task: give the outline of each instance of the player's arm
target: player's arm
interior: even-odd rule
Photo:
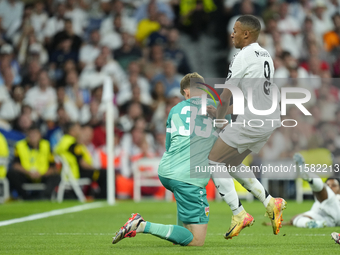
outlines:
[[[233,103],[231,106],[230,104],[227,111],[227,115],[234,113],[233,112]]]
[[[226,88],[225,88],[220,96],[222,104],[218,104],[217,109],[216,115],[216,119],[224,119],[227,114],[228,114],[228,110],[230,102],[230,101],[232,94],[230,90]]]
[[[171,124],[172,110],[171,110],[168,117],[166,125],[166,141],[165,145],[166,151],[169,151],[171,144],[171,135],[172,131]]]
[[[244,51],[243,53],[241,52],[235,56],[229,67],[228,77],[227,78],[226,83],[233,86],[238,87],[239,85],[240,79],[245,76],[244,75],[245,71],[245,67],[247,66],[246,62],[244,59]],[[231,91],[227,88],[225,88],[220,96],[221,102],[221,103],[223,103],[218,105],[216,115],[216,119],[224,119],[227,114],[232,114],[234,108],[229,106],[231,97],[232,95]]]
[[[83,156],[83,152],[82,148],[80,144],[74,143],[69,147],[69,151],[77,158],[77,161],[80,167],[84,170],[96,170],[93,166],[89,165],[84,159]]]
[[[216,114],[217,110],[214,106],[210,105],[207,106],[207,111],[209,115],[213,118],[216,118]],[[230,104],[227,111],[227,115],[229,115],[233,113],[233,103],[231,106]]]

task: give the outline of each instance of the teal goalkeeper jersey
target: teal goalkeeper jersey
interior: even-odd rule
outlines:
[[[167,121],[166,146],[166,151],[163,156],[159,166],[158,173],[160,176],[180,181],[204,188],[207,184],[210,178],[210,173],[208,172],[198,171],[198,167],[202,169],[209,166],[208,156],[212,147],[218,136],[218,134],[213,126],[213,120],[207,116],[203,116],[200,111],[202,106],[200,97],[195,97],[179,103],[171,109]],[[211,105],[215,106],[213,101],[211,99],[207,99],[207,105]]]

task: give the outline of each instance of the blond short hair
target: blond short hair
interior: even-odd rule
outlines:
[[[205,81],[203,77],[196,72],[192,72],[194,73],[189,73],[183,77],[180,83],[180,92],[184,97],[184,89],[190,88],[190,84],[192,87],[193,83],[190,82],[191,79],[195,79],[195,81],[199,82],[205,83]],[[195,83],[196,88],[197,87],[201,87],[201,85]]]

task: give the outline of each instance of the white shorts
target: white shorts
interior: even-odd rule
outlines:
[[[243,130],[242,128],[236,127],[231,127],[231,125],[227,125],[219,134],[219,137],[227,144],[232,147],[237,149],[240,154],[247,150],[248,149],[255,153],[258,153],[265,144],[274,130],[272,131],[260,134],[252,134],[249,132],[242,132]]]
[[[302,215],[306,215],[311,217],[312,218],[317,221],[325,221],[328,227],[340,226],[340,202],[332,190],[327,186],[326,188],[328,194],[328,198],[321,203],[320,204],[317,200],[313,205],[313,206],[310,211],[308,211],[304,213],[302,213]]]

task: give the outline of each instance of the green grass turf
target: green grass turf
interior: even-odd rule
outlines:
[[[265,211],[261,203],[257,202],[250,203],[244,202],[244,206],[255,218],[255,225],[243,230],[239,236],[229,240],[223,239],[223,234],[228,229],[231,217],[230,210],[225,203],[210,202],[210,219],[206,241],[204,247],[187,247],[175,246],[169,242],[150,235],[141,234],[134,238],[126,239],[115,245],[111,244],[112,236],[126,221],[132,212],[139,212],[148,221],[167,224],[176,224],[176,207],[175,203],[145,201],[140,203],[134,203],[130,201],[118,201],[115,206],[109,206],[32,221],[0,227],[0,254],[146,254],[247,254],[251,255],[256,254],[339,254],[340,246],[335,244],[330,237],[330,233],[334,231],[340,232],[340,228],[308,229],[300,229],[290,226],[284,226],[278,236],[273,235],[271,227],[263,226],[261,222],[269,222],[268,218],[263,215]],[[46,211],[79,205],[76,201],[70,201],[60,204],[43,201],[41,202],[14,202],[0,206],[0,221]],[[307,210],[311,207],[312,201],[299,204],[290,200],[284,214],[284,219],[288,220],[294,215]]]

